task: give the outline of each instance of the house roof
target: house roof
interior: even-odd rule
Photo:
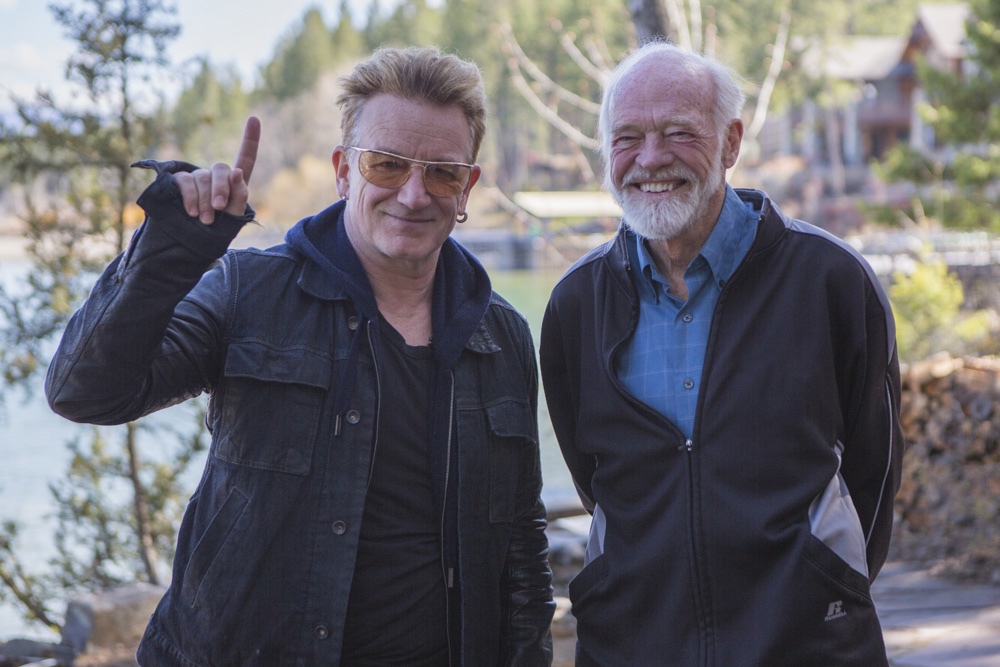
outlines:
[[[964,3],[952,3],[950,4],[922,4],[917,7],[917,23],[923,27],[930,39],[936,52],[945,58],[954,59],[962,58],[965,53],[966,23],[970,15],[970,7]]]
[[[567,192],[553,191],[546,192],[522,191],[513,195],[514,202],[533,216],[542,219],[577,218],[593,219],[598,218],[617,218],[623,214],[609,193],[602,191],[571,191]]]
[[[807,71],[817,76],[823,74],[840,80],[857,81],[877,81],[887,78],[895,67],[903,60],[907,46],[915,33],[926,34],[936,55],[946,59],[957,59],[965,56],[966,21],[970,14],[969,6],[965,3],[919,4],[913,28],[906,37],[865,36],[848,36],[839,38],[836,42],[825,46],[814,40],[804,50],[803,64]]]
[[[875,81],[884,79],[899,62],[907,43],[906,38],[869,36],[850,36],[833,48],[828,49],[823,64],[823,68],[826,74],[835,78],[845,80]]]

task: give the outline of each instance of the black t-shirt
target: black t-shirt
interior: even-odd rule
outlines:
[[[379,425],[371,479],[366,498],[358,552],[348,605],[341,662],[344,667],[446,667],[448,663],[446,595],[441,561],[440,518],[435,508],[428,454],[428,418],[434,366],[430,346],[415,347],[407,345],[400,334],[383,320],[381,327],[383,371]]]

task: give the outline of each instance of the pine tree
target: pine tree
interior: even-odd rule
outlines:
[[[180,31],[165,0],[80,0],[50,7],[54,17],[77,46],[66,67],[67,78],[83,92],[86,100],[61,101],[41,90],[33,100],[16,100],[17,118],[0,122],[0,167],[23,194],[23,221],[31,267],[26,283],[17,293],[0,291],[0,366],[6,387],[26,385],[47,367],[46,352],[82,299],[100,268],[125,247],[127,237],[142,218],[134,202],[150,175],[128,167],[135,158],[154,157],[163,140],[163,100],[156,94],[168,64],[165,47]],[[180,477],[203,447],[200,432],[194,428],[172,446],[159,440],[163,461],[146,461],[140,452],[140,434],[152,428],[144,420],[113,429],[91,429],[70,444],[73,458],[67,477],[51,487],[58,509],[54,556],[47,571],[39,573],[28,555],[18,553],[18,527],[8,520],[0,528],[0,598],[21,605],[25,618],[57,628],[60,620],[54,606],[75,592],[138,580],[158,583],[172,554],[174,526],[181,510]]]
[[[286,100],[297,96],[313,87],[324,72],[331,70],[336,64],[336,52],[330,33],[319,10],[313,8],[306,11],[300,24],[292,29],[278,46],[275,57],[262,70],[263,84],[259,92],[266,98],[276,100]]]
[[[919,191],[908,214],[919,222],[934,221],[945,227],[1000,232],[1000,216],[996,213],[1000,200],[1000,51],[1000,3],[989,0],[976,0],[970,5],[971,13],[967,27],[967,56],[959,71],[944,70],[925,62],[919,63],[919,75],[927,99],[919,112],[934,132],[934,149],[920,150],[909,147],[897,148],[880,168],[880,173],[888,180],[908,180],[918,185]]]

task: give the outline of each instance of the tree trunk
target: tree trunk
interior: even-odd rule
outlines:
[[[157,571],[158,558],[152,536],[150,518],[146,490],[139,476],[140,462],[136,440],[137,432],[137,426],[135,422],[129,422],[126,426],[126,445],[129,464],[129,475],[133,490],[134,506],[137,534],[139,545],[139,553],[145,569],[148,582],[155,585],[161,584]]]
[[[665,18],[660,0],[628,0],[628,7],[631,18],[636,30],[636,34],[639,44],[643,44],[649,41],[666,37],[667,33]]]

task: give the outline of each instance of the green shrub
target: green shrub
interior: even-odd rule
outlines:
[[[964,291],[960,279],[950,272],[943,261],[924,258],[916,263],[911,272],[895,271],[889,293],[896,321],[898,349],[903,362],[920,360],[938,352],[946,351],[955,356],[991,352],[991,317],[988,311],[963,311]]]

